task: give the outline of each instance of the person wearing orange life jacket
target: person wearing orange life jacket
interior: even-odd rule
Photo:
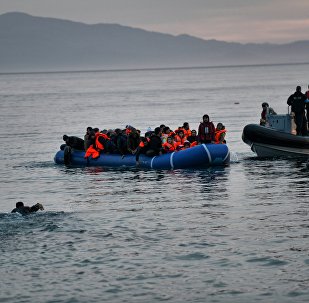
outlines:
[[[184,122],[183,125],[182,130],[183,128],[185,137],[187,137],[191,136],[191,132],[190,127],[188,122]]]
[[[90,145],[85,154],[84,158],[87,158],[91,156],[94,159],[98,158],[105,148],[106,141],[109,140],[109,137],[105,134],[98,132],[94,133],[93,131],[91,134],[91,139],[95,140],[94,141],[94,143]]]
[[[162,144],[163,149],[165,153],[170,153],[176,151],[178,144],[175,142],[174,141],[173,137],[169,136],[168,138],[167,136],[167,140],[166,142]]]
[[[139,160],[140,154],[146,154],[146,153],[149,149],[149,143],[150,139],[145,137],[140,137],[140,142],[135,154],[136,158],[136,165],[139,165]]]
[[[224,125],[222,123],[218,123],[215,131],[215,144],[225,144],[226,142],[225,138],[226,134],[226,130]]]
[[[179,150],[184,150],[190,148],[191,146],[190,142],[187,140],[186,140],[182,146],[181,146]]]
[[[187,140],[190,142],[191,146],[192,147],[198,145],[198,138],[196,130],[192,130],[191,133],[191,135],[187,137]]]
[[[168,142],[167,141],[167,139],[171,132],[170,128],[167,126],[165,126],[162,131],[161,137],[162,143]]]
[[[184,143],[187,139],[184,134],[184,131],[181,129],[180,129],[175,133],[177,133],[174,140],[175,140],[175,142],[179,145],[183,145]]]

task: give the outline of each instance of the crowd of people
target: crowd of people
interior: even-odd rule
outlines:
[[[75,149],[85,151],[85,158],[91,157],[94,159],[99,157],[103,153],[119,154],[123,157],[127,154],[131,154],[136,156],[136,160],[138,163],[140,154],[144,154],[151,157],[165,153],[170,153],[193,147],[199,144],[206,143],[225,144],[226,129],[222,123],[218,123],[216,128],[210,120],[209,116],[205,114],[202,121],[199,126],[198,131],[191,129],[188,122],[184,122],[182,126],[178,127],[176,130],[172,130],[169,126],[162,124],[153,130],[148,129],[145,134],[141,137],[141,131],[128,124],[123,130],[119,128],[100,131],[98,128],[87,127],[86,132],[83,139],[73,136],[64,135],[63,138],[65,145]]]
[[[309,84],[308,87],[308,91],[304,94],[302,93],[300,85],[296,87],[296,91],[287,99],[287,103],[291,108],[291,112],[294,117],[294,119],[296,126],[296,134],[303,136],[308,136],[309,132]],[[276,112],[272,109],[266,101],[262,105],[262,110],[261,114],[260,125],[264,126],[267,125],[267,115],[276,115]]]

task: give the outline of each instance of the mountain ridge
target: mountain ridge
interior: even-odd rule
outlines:
[[[165,34],[117,24],[100,23],[91,24],[55,18],[37,17],[23,13],[12,12],[0,15],[0,72],[4,72],[81,70],[155,68],[242,65],[298,63],[309,62],[309,40],[296,41],[285,44],[257,43],[250,43],[244,44],[236,42],[227,42],[214,39],[206,40],[186,34],[177,35]]]

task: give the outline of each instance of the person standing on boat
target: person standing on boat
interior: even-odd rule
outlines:
[[[308,89],[305,94],[307,99],[306,102],[306,108],[307,116],[306,114],[307,118],[307,125],[308,123],[307,128],[308,132],[309,130],[309,86],[308,84]]]
[[[276,112],[272,109],[274,108],[269,107],[269,104],[267,102],[263,102],[262,105],[262,110],[261,114],[260,125],[264,126],[267,125],[267,115],[276,115]]]
[[[294,114],[294,118],[296,126],[296,131],[297,135],[303,135],[303,136],[307,135],[307,129],[305,113],[305,106],[306,96],[301,91],[301,87],[297,85],[295,93],[290,96],[287,101],[287,105],[291,106],[291,110]]]
[[[208,115],[206,113],[203,117],[203,122],[201,122],[199,126],[198,133],[199,142],[202,143],[214,143],[215,138],[215,127],[213,123],[214,122],[211,122]]]

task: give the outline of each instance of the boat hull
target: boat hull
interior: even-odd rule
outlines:
[[[225,166],[230,164],[230,155],[229,148],[224,144],[202,144],[197,146],[184,150],[153,157],[148,157],[144,155],[140,155],[138,166],[142,168],[163,169],[174,169],[197,168],[202,168],[212,166]],[[98,159],[93,159],[90,157],[87,159],[84,158],[85,152],[83,151],[72,150],[70,156],[70,161],[69,165],[81,167],[84,166],[95,166],[118,167],[136,167],[137,165],[136,160],[134,155],[126,155],[122,157],[118,154],[102,154]],[[59,150],[55,155],[54,160],[56,164],[65,164],[65,154],[63,150]]]
[[[293,157],[297,158],[301,157],[308,158],[309,156],[309,137],[298,136],[288,133],[283,132],[270,128],[254,124],[250,124],[244,127],[242,137],[243,141],[250,146],[252,151],[256,153],[260,157]]]

